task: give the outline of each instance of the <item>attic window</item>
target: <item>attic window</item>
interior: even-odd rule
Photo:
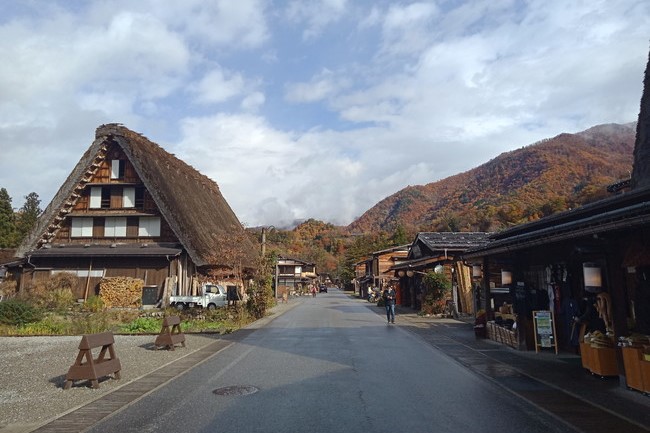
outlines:
[[[91,187],[90,192],[90,202],[89,207],[92,209],[97,208],[101,208],[102,198],[102,188],[100,187]]]
[[[71,237],[92,237],[93,233],[93,218],[71,218]]]
[[[105,220],[104,233],[104,237],[125,237],[127,229],[127,221],[126,217],[106,217]]]
[[[141,217],[139,220],[139,228],[138,235],[141,237],[160,237],[160,230],[161,222],[160,217]]]
[[[133,187],[126,187],[123,189],[123,193],[122,206],[125,208],[131,208],[135,207],[136,199],[136,189]]]
[[[125,160],[112,160],[111,169],[111,179],[120,179],[124,178],[125,168]]]

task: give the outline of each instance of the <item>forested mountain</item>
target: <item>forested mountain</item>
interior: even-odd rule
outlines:
[[[427,185],[410,186],[382,200],[346,228],[352,233],[391,232],[400,227],[410,234],[420,231],[493,231],[529,221],[606,197],[608,193],[606,187],[619,180],[629,178],[632,167],[636,123],[600,125],[576,134],[562,134],[516,150],[504,153],[484,164],[468,171]]]

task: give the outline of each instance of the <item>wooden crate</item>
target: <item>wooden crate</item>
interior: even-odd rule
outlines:
[[[615,348],[592,348],[591,349],[590,368],[591,372],[600,376],[616,376],[619,374],[616,359],[616,352]]]
[[[645,390],[641,364],[643,356],[641,348],[627,347],[623,347],[622,352],[624,364],[627,386],[642,392]]]
[[[642,391],[647,393],[650,392],[650,361],[646,361],[642,359],[638,362],[640,362],[640,367],[642,379],[643,387]]]

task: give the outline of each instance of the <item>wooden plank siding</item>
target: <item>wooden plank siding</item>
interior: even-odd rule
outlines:
[[[177,243],[178,239],[173,231],[165,219],[161,217],[160,237],[139,237],[139,217],[127,217],[127,232],[125,237],[105,237],[104,232],[105,216],[94,216],[89,214],[88,217],[93,216],[93,233],[92,237],[71,237],[71,222],[70,218],[65,225],[56,233],[53,243],[63,243],[78,244],[95,243],[102,244],[118,242],[123,243],[138,243],[154,241],[164,243]]]
[[[170,290],[174,293],[187,293],[195,289],[195,283],[209,276],[207,270],[232,266],[226,259],[216,259],[214,254],[228,247],[233,241],[220,240],[222,234],[245,233],[236,216],[221,194],[217,184],[143,136],[116,123],[98,127],[93,143],[74,168],[30,233],[16,250],[16,257],[22,258],[13,271],[20,275],[18,290],[28,289],[31,280],[48,277],[58,271],[74,271],[80,280],[75,296],[84,298],[95,293],[99,277],[128,276],[144,279],[146,285],[155,285],[161,289],[166,281],[178,283]],[[246,257],[240,261],[247,276],[253,273],[257,265],[257,247],[247,236],[237,242],[246,247]]]
[[[169,261],[165,258],[155,257],[150,258],[144,257],[137,257],[137,266],[133,267],[133,259],[123,258],[105,258],[99,257],[87,258],[56,258],[40,259],[38,268],[31,270],[26,270],[26,282],[33,283],[51,278],[54,268],[57,272],[98,271],[102,271],[104,278],[113,277],[128,277],[142,279],[146,286],[156,285],[158,289],[158,295],[161,296],[164,282],[167,277],[175,275],[176,271],[175,260]],[[88,296],[99,295],[99,283],[103,277],[83,276],[78,278],[78,284],[73,293],[76,299],[84,298],[88,285]]]

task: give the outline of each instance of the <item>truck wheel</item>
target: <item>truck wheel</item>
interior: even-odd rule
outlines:
[[[216,305],[212,303],[210,303],[209,305],[208,303],[207,309],[210,310],[214,310],[216,309]]]
[[[185,307],[183,303],[178,303],[176,304],[175,304],[174,308],[179,311],[182,311]]]

